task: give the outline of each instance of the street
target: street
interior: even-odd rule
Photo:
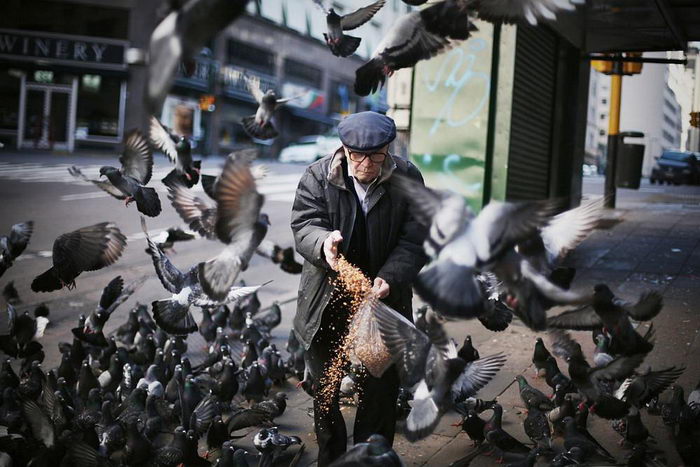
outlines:
[[[7,235],[12,224],[34,219],[36,228],[26,251],[3,276],[0,287],[13,280],[23,302],[18,311],[29,310],[41,302],[49,305],[51,322],[42,341],[47,355],[42,367],[47,371],[61,362],[57,343],[72,341],[71,330],[80,314],[92,312],[106,283],[119,274],[128,282],[141,281],[139,290],[112,315],[104,330],[107,334],[125,321],[126,315],[136,302],[146,303],[169,296],[156,277],[139,224],[139,215],[134,205],[128,207],[89,184],[75,180],[66,170],[71,164],[79,165],[87,176],[96,178],[100,165],[117,163],[116,158],[71,156],[9,155],[0,159],[0,196],[3,201],[0,232]],[[684,364],[688,367],[681,380],[686,387],[696,382],[700,368],[693,356],[700,346],[697,331],[700,319],[692,309],[698,294],[694,282],[700,262],[700,251],[696,248],[700,194],[698,187],[650,185],[645,179],[640,190],[618,190],[618,209],[610,214],[625,220],[611,230],[597,230],[569,259],[578,269],[576,287],[587,287],[600,282],[609,283],[623,298],[632,300],[647,288],[664,291],[665,309],[655,322],[659,343],[647,362],[657,367]],[[50,266],[52,242],[58,235],[80,227],[107,220],[115,222],[129,240],[123,257],[113,266],[78,276],[75,289],[37,295],[30,290],[31,280]],[[509,357],[504,367],[478,395],[485,399],[497,398],[505,406],[504,423],[519,439],[526,439],[521,426],[524,415],[513,376],[523,373],[532,384],[545,391],[544,380],[532,378],[531,353],[536,334],[515,320],[505,332],[492,333],[474,320],[449,323],[448,334],[461,341],[468,333],[483,356],[502,351]],[[471,451],[469,440],[459,427],[449,426],[459,418],[448,412],[431,436],[417,443],[410,443],[399,433],[394,446],[407,466],[447,465]],[[289,225],[291,203],[304,166],[267,163],[269,174],[257,187],[267,196],[263,210],[269,214],[272,223],[267,238],[284,247],[294,244]],[[283,351],[294,314],[299,276],[290,276],[266,259],[255,255],[248,270],[241,275],[249,285],[273,280],[258,293],[264,309],[276,300],[282,303],[282,324],[273,331],[273,342]],[[290,394],[288,411],[276,421],[282,432],[298,434],[307,445],[300,465],[315,465],[316,445],[312,419],[308,415],[311,398],[294,387],[294,378],[281,389]],[[166,189],[159,180],[172,169],[163,157],[156,157],[152,186],[157,188],[164,211],[156,219],[146,219],[152,237],[172,226],[184,225],[168,201]],[[183,270],[216,254],[223,245],[203,238],[176,244],[170,259]],[[606,421],[592,417],[589,430],[620,460],[628,453],[616,445],[617,438]],[[602,195],[603,177],[583,177],[584,197]],[[644,420],[668,453],[674,454],[658,418]],[[248,436],[235,444],[249,451],[248,462],[256,462],[251,440],[256,428],[251,428]],[[203,173],[216,175],[223,159],[215,158],[204,160]],[[352,432],[352,406],[343,406],[349,436]],[[492,465],[493,459],[481,456],[471,462],[476,466]],[[577,334],[587,353],[593,352],[589,337]],[[656,258],[645,272],[643,257]],[[193,308],[197,320],[201,314]],[[198,194],[206,196],[197,185]],[[196,332],[190,342],[199,338]]]

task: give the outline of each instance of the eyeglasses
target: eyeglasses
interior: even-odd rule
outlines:
[[[387,156],[387,153],[380,152],[374,153],[367,153],[353,152],[348,150],[350,160],[356,163],[362,163],[365,159],[365,158],[369,157],[370,161],[374,163],[383,163]]]

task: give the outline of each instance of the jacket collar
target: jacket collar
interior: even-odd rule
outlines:
[[[337,149],[331,158],[329,165],[327,180],[333,185],[339,188],[348,190],[349,189],[346,185],[342,165],[345,155],[342,146]],[[391,177],[392,174],[396,167],[396,164],[393,157],[390,153],[383,163],[381,173],[377,185],[381,184]]]

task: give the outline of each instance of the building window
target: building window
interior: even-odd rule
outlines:
[[[275,76],[275,54],[269,51],[231,38],[228,42],[228,62],[246,68],[261,72],[271,76]]]
[[[322,84],[322,70],[318,68],[290,59],[285,59],[284,64],[284,71],[285,79],[290,81],[320,89]]]
[[[599,134],[600,136],[604,136],[606,134],[605,130],[599,130]]]
[[[604,120],[606,118],[606,114],[601,114],[600,117],[601,120]]]
[[[76,123],[76,139],[87,139],[91,137],[104,138],[117,138],[119,134],[119,118],[121,87],[121,82],[119,78],[100,75],[86,74],[79,77]]]
[[[601,101],[601,102],[603,105],[607,104],[607,99],[605,98],[604,97]]]
[[[358,99],[353,90],[353,84],[351,83],[337,81],[333,81],[331,85],[331,92],[329,104],[329,112],[332,114],[346,115],[347,114],[356,112],[358,107]]]

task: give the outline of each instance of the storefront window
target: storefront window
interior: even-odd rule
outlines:
[[[329,105],[329,113],[333,114],[346,115],[357,111],[358,98],[353,91],[353,87],[352,83],[333,81],[331,87],[331,93]]]
[[[20,83],[19,74],[14,70],[7,70],[0,73],[0,131],[7,130],[12,131],[16,131],[18,126],[18,113],[19,105]]]
[[[121,86],[121,78],[93,74],[84,74],[79,77],[76,125],[76,139],[88,139],[92,137],[102,137],[115,138],[119,136],[119,117]]]

